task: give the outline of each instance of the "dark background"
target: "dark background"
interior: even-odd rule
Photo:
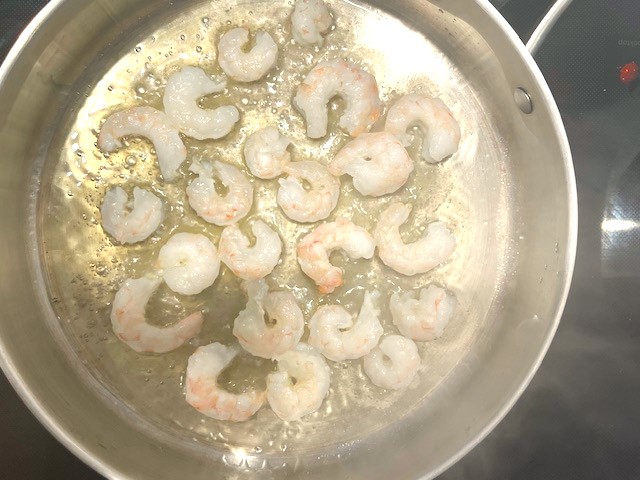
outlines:
[[[578,185],[580,222],[577,261],[572,289],[559,330],[537,375],[510,413],[480,445],[443,475],[439,480],[640,479],[640,211],[640,91],[636,82],[627,85],[618,80],[620,66],[632,61],[640,62],[640,2],[636,0],[574,0],[535,55],[559,105],[572,147]],[[32,416],[0,374],[0,474],[1,478],[42,479],[97,479],[101,478],[64,449]],[[0,0],[0,60],[4,57],[16,37],[47,0]],[[526,39],[551,4],[551,0],[492,0],[522,37]]]

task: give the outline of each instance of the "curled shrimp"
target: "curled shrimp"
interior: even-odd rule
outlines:
[[[419,369],[421,361],[416,344],[411,339],[398,335],[387,335],[382,339],[377,347],[364,357],[363,363],[364,371],[373,383],[381,388],[398,390],[407,387],[412,381]]]
[[[405,275],[413,275],[426,272],[434,268],[448,259],[454,251],[456,246],[456,241],[443,222],[434,222],[429,224],[421,239],[409,244],[405,244],[400,235],[399,228],[408,219],[411,209],[410,205],[397,202],[392,204],[383,212],[378,221],[374,234],[380,259],[388,266],[396,271]]]
[[[255,244],[251,247],[249,240],[236,225],[227,226],[222,233],[219,244],[218,252],[222,261],[239,277],[246,280],[256,280],[264,277],[271,273],[280,260],[282,249],[282,243],[278,234],[260,219],[252,224],[252,231],[256,239]]]
[[[293,38],[299,43],[303,45],[315,45],[322,46],[324,42],[323,33],[327,32],[333,23],[333,19],[324,1],[322,0],[297,0],[291,17]]]
[[[274,358],[294,348],[299,341],[304,331],[304,318],[301,310],[292,294],[285,291],[270,292],[264,280],[246,282],[248,300],[245,309],[239,313],[234,322],[233,333],[238,339],[243,348],[253,355],[264,358]]]
[[[186,374],[186,401],[194,408],[206,416],[219,420],[229,420],[238,422],[247,420],[259,410],[264,403],[266,395],[264,391],[251,391],[240,394],[233,394],[223,389],[218,385],[217,380],[220,374],[231,362],[239,352],[237,348],[225,346],[219,343],[213,343],[199,348],[189,357]]]
[[[454,312],[456,305],[455,297],[448,295],[445,290],[431,284],[428,288],[421,288],[418,299],[414,298],[414,292],[407,292],[401,295],[394,293],[390,300],[390,308],[393,322],[403,335],[415,341],[429,341],[440,337]]]
[[[343,284],[343,270],[331,264],[329,258],[331,252],[337,249],[342,249],[351,259],[363,258],[368,259],[372,258],[375,248],[375,242],[369,233],[363,228],[344,218],[339,218],[334,222],[326,223],[318,226],[301,240],[297,247],[298,262],[303,272],[315,282],[321,293],[330,293]]]
[[[389,109],[384,127],[386,131],[398,137],[405,147],[411,143],[411,135],[406,131],[413,126],[417,126],[422,130],[424,138],[421,155],[427,162],[437,163],[456,152],[458,148],[461,135],[459,125],[448,108],[440,99],[416,94],[410,94],[402,97]]]
[[[229,31],[222,36],[218,45],[218,62],[225,73],[237,81],[250,82],[258,80],[268,73],[275,65],[278,57],[278,47],[269,33],[262,31],[255,32],[255,45],[247,52],[243,49],[249,41],[249,31],[244,28],[236,28]]]
[[[158,327],[147,323],[145,316],[145,308],[151,296],[159,286],[162,280],[156,276],[148,276],[136,279],[129,278],[122,285],[116,294],[113,304],[110,318],[114,333],[131,348],[138,352],[166,353],[179,347],[191,338],[199,334],[203,320],[202,312],[195,312],[170,327]]]
[[[289,177],[279,180],[280,187],[277,194],[277,202],[287,216],[294,221],[306,223],[319,221],[327,218],[336,207],[340,192],[340,180],[331,175],[325,166],[315,161],[310,160],[295,162],[285,165],[283,170]],[[304,188],[303,179],[312,187],[308,191]]]
[[[286,150],[291,141],[279,132],[277,128],[270,126],[252,133],[247,139],[244,148],[244,155],[245,161],[252,175],[262,179],[272,179],[280,176],[283,172],[283,167],[290,162],[290,153]]]
[[[353,183],[356,190],[363,195],[380,196],[395,192],[405,184],[414,168],[414,164],[407,152],[397,138],[386,132],[377,132],[375,133],[363,133],[345,145],[328,164],[329,172],[337,176],[347,174],[353,177]]]
[[[334,96],[339,95],[345,100],[346,104],[344,111],[339,121],[339,126],[344,129],[352,136],[356,136],[368,130],[380,116],[382,107],[375,78],[370,74],[351,63],[343,60],[335,59],[318,63],[310,72],[298,88],[293,102],[296,107],[304,116],[307,124],[307,136],[311,138],[320,138],[326,136],[328,123],[328,103]]]
[[[102,125],[98,139],[98,147],[103,151],[109,153],[123,147],[122,137],[133,135],[147,137],[153,144],[157,155],[159,166],[163,179],[168,182],[175,180],[178,176],[178,169],[186,158],[187,152],[185,145],[180,137],[178,129],[174,127],[166,114],[152,107],[140,106],[120,111],[110,115]]]
[[[162,270],[164,279],[167,284],[174,292],[185,295],[196,295],[213,284],[218,276],[220,267],[220,260],[214,244],[208,238],[201,234],[195,234],[182,232],[172,236],[160,250],[158,260],[158,265]]]
[[[247,215],[253,203],[253,186],[245,175],[237,168],[231,165],[217,161],[212,163],[206,162],[199,163],[194,161],[189,170],[199,175],[189,185],[186,190],[190,205],[200,217],[208,222],[221,226],[233,224]],[[214,174],[218,177],[220,181],[228,190],[227,195],[222,195],[217,192],[214,180]]]
[[[200,140],[209,139],[218,139],[228,135],[240,118],[238,109],[232,105],[221,106],[212,110],[206,110],[198,106],[197,101],[204,96],[223,91],[226,87],[226,78],[215,82],[200,68],[188,66],[169,76],[163,98],[165,112],[173,122],[184,134]]]
[[[287,421],[294,421],[319,409],[328,392],[330,384],[330,370],[323,357],[311,347],[303,343],[299,343],[294,350],[288,351],[277,358],[278,370],[267,377],[267,399],[271,408],[280,419]]]
[[[308,343],[329,359],[335,361],[340,361],[359,358],[369,353],[377,344],[384,331],[379,320],[380,310],[375,307],[372,301],[372,296],[377,296],[378,292],[374,291],[372,295],[365,291],[364,299],[355,324],[353,316],[345,309],[338,305],[326,305],[319,307],[309,322],[310,335]]]
[[[128,204],[128,197],[125,191],[120,187],[114,187],[107,192],[100,209],[102,220],[102,225],[105,231],[120,243],[134,243],[143,241],[151,235],[160,225],[164,217],[162,201],[152,193],[136,186],[133,191],[133,205]]]

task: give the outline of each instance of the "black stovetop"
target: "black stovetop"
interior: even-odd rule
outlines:
[[[560,327],[540,370],[511,412],[479,446],[443,475],[440,480],[637,479],[640,475],[640,238],[640,87],[619,81],[619,66],[632,61],[640,62],[640,0],[575,0],[561,17],[535,56],[556,98],[564,120],[573,151],[579,195],[579,245],[573,285]],[[32,416],[0,374],[0,469],[2,478],[43,479],[96,479],[101,478],[69,453]],[[0,60],[4,57],[21,29],[47,0],[0,0]],[[535,21],[548,9],[551,0],[492,0],[519,33],[526,37]]]

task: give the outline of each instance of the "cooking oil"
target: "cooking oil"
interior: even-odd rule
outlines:
[[[499,283],[500,265],[485,255],[488,249],[505,250],[495,211],[508,208],[500,164],[505,159],[486,156],[496,149],[489,118],[476,115],[481,109],[469,83],[436,44],[390,15],[354,1],[336,0],[330,3],[335,22],[322,48],[301,46],[292,41],[289,18],[293,1],[257,2],[223,0],[211,2],[184,2],[184,13],[137,42],[102,72],[92,72],[100,80],[89,86],[61,124],[63,140],[51,181],[41,192],[41,203],[45,208],[40,237],[51,295],[63,328],[83,363],[98,381],[154,427],[196,443],[268,453],[310,449],[318,435],[340,444],[364,437],[406,413],[428,398],[460,361],[480,329],[493,297],[479,294],[481,278]],[[123,280],[153,271],[160,247],[176,232],[201,232],[217,243],[222,229],[202,221],[188,205],[185,188],[194,175],[187,170],[192,161],[217,159],[237,166],[250,176],[241,156],[244,140],[257,129],[273,125],[292,140],[292,160],[312,159],[326,163],[349,139],[336,125],[343,106],[339,100],[331,101],[329,134],[319,141],[306,138],[304,120],[291,104],[297,86],[316,62],[335,58],[348,58],[376,76],[386,108],[402,94],[416,92],[441,97],[459,121],[463,137],[458,154],[436,166],[418,159],[420,135],[408,150],[417,165],[408,183],[395,194],[377,198],[359,196],[348,177],[343,177],[339,204],[328,220],[345,217],[372,231],[380,214],[392,200],[412,203],[412,215],[402,231],[406,241],[416,240],[430,221],[444,220],[456,236],[458,247],[450,262],[426,274],[406,278],[384,266],[379,259],[353,261],[335,253],[331,260],[345,270],[345,285],[329,295],[319,295],[312,281],[300,272],[295,255],[296,242],[315,226],[290,221],[276,205],[277,180],[251,179],[256,193],[250,216],[240,222],[244,231],[257,218],[277,229],[284,243],[282,260],[267,280],[271,288],[292,291],[308,320],[319,305],[337,303],[357,314],[365,290],[379,290],[384,333],[396,333],[387,304],[391,293],[415,289],[434,282],[456,294],[460,306],[442,339],[419,345],[424,367],[408,390],[394,393],[373,386],[363,373],[361,361],[331,362],[332,387],[320,410],[298,422],[281,422],[267,406],[246,423],[233,424],[204,417],[184,402],[184,377],[188,357],[197,346],[213,342],[236,343],[232,333],[233,320],[246,301],[238,279],[224,265],[215,284],[196,296],[179,296],[163,285],[152,298],[146,312],[150,323],[167,325],[199,309],[206,316],[201,334],[183,347],[164,355],[138,354],[116,338],[110,324],[111,303]],[[127,138],[124,148],[110,154],[101,153],[96,144],[101,124],[109,114],[131,106],[148,105],[161,109],[166,78],[186,65],[198,66],[213,76],[223,74],[216,60],[216,42],[225,31],[238,26],[269,32],[280,48],[277,66],[261,81],[245,84],[229,80],[227,90],[199,102],[204,109],[233,103],[241,112],[241,120],[229,136],[212,142],[183,138],[189,152],[178,182],[162,182],[152,144],[142,138]],[[99,209],[106,190],[120,185],[130,194],[135,185],[152,191],[165,202],[165,221],[147,241],[133,245],[118,245],[102,229]],[[234,392],[264,387],[264,376],[274,369],[274,363],[244,355],[226,371],[220,383]],[[498,190],[489,203],[484,188]]]

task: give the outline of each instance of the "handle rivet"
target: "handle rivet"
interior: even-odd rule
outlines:
[[[518,107],[523,113],[528,114],[532,113],[533,109],[533,104],[531,98],[527,92],[522,87],[517,87],[514,91],[514,98],[515,102]]]

